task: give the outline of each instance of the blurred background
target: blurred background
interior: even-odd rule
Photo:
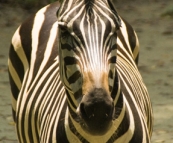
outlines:
[[[33,9],[34,6],[34,9],[38,9],[46,5],[47,4],[57,1],[55,0],[0,0],[0,3],[4,3],[9,4],[14,6],[15,5],[16,6],[17,5],[25,9]]]
[[[152,139],[152,143],[173,143],[173,0],[132,0],[134,1],[126,0],[114,0],[115,5],[118,13],[128,21],[133,27],[137,33],[139,38],[140,46],[139,69],[142,75],[144,81],[148,89],[151,99],[153,107],[154,117],[154,127]],[[8,58],[8,53],[11,40],[12,36],[19,25],[30,15],[35,12],[42,7],[46,5],[55,1],[56,0],[0,0],[0,143],[17,143],[17,139],[14,125],[11,114],[11,107],[10,90],[8,78],[7,62]]]

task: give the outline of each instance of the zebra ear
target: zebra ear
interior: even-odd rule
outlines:
[[[108,0],[108,3],[113,13],[115,14],[116,20],[117,29],[119,29],[121,26],[121,20],[115,8],[114,4],[112,0]]]

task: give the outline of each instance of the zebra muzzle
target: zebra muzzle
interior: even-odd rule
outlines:
[[[114,114],[114,106],[112,98],[108,94],[104,89],[100,88],[95,88],[95,89],[91,91],[88,95],[84,95],[82,100],[77,111],[80,117],[83,121],[84,123],[82,127],[88,132],[94,135],[101,135],[106,133],[106,132],[110,127],[111,126]]]

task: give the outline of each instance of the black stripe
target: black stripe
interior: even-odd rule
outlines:
[[[113,74],[112,70],[109,70],[108,77],[109,77],[113,79]]]
[[[44,52],[45,52],[48,41],[49,40],[50,32],[51,29],[53,24],[57,21],[56,12],[57,7],[55,7],[55,9],[50,6],[49,6],[45,12],[44,14],[45,18],[43,22],[42,26],[39,32],[38,43],[39,41],[38,45],[38,49],[36,55],[36,61],[34,67],[33,78],[35,77],[37,73],[42,61],[43,61],[44,57]],[[49,46],[48,48],[50,48]]]
[[[54,113],[57,118],[58,114],[60,111],[62,112],[64,111],[60,110],[61,107],[63,106],[62,101],[63,101],[65,97],[64,96],[66,95],[63,95],[63,98],[62,96],[58,98],[60,99],[57,100],[57,96],[56,95],[60,96],[59,93],[60,89],[62,89],[62,87],[58,87],[60,88],[58,90],[55,86],[55,92],[54,90],[55,94],[54,92],[55,95],[53,101],[57,101],[55,102],[51,102],[55,105],[58,105],[58,103],[61,103],[60,107],[59,105],[59,110],[58,108],[57,110],[57,106],[54,106],[53,110],[52,108],[51,111],[53,114],[54,116]],[[53,127],[51,127],[50,135],[53,135],[54,129],[53,131]],[[50,142],[52,142],[52,138],[50,137],[48,142],[52,143]],[[60,122],[56,120],[56,119],[55,117],[53,121],[55,123],[56,122]],[[55,78],[56,82],[56,84],[59,84],[59,80],[58,82]],[[61,119],[60,117],[59,121]],[[46,135],[45,138],[47,138]],[[56,128],[57,130],[57,125]],[[49,102],[48,104],[50,104]]]
[[[122,30],[120,30],[119,29],[117,33],[119,38],[123,45],[123,49],[124,47],[128,53],[131,53],[128,48],[126,41],[127,40],[125,40],[123,35],[125,35],[120,31]],[[118,49],[119,51],[119,46]]]
[[[136,58],[135,61],[136,65],[138,65],[139,57],[139,53],[138,53]]]
[[[116,50],[117,48],[117,44],[114,44],[111,48],[111,50]],[[117,37],[117,36],[116,35],[116,37]]]
[[[23,64],[19,58],[15,50],[14,49],[13,45],[11,45],[9,53],[9,57],[11,62],[19,77],[22,83],[23,80],[24,74],[24,68]],[[21,46],[20,48],[22,48]]]
[[[24,109],[22,108],[23,109],[21,113],[21,108],[19,108],[19,110],[17,111],[16,120],[16,124],[18,137],[20,135],[19,132],[19,127],[18,129],[19,125],[17,124],[21,124],[21,129],[20,133],[21,131],[21,136],[23,140],[23,142],[26,142],[26,137],[24,133],[26,132],[24,132],[25,128],[25,122],[24,124],[25,118],[24,120],[25,116],[23,116],[20,118],[19,119],[19,114],[26,115],[25,111],[26,113],[26,106],[24,106]],[[19,101],[18,104],[19,102],[19,107],[21,107],[21,103],[23,98],[26,98],[23,96],[27,96],[24,94],[24,90],[22,90],[20,99],[22,99],[17,101]],[[25,82],[24,84],[23,82],[23,86],[26,87],[27,82]],[[19,137],[19,142],[21,142],[20,139]],[[27,77],[25,78],[28,78],[28,74]]]
[[[117,57],[116,56],[112,56],[108,61],[108,63],[112,63],[115,64],[116,62]]]
[[[13,79],[9,73],[9,78],[11,90],[12,94],[14,99],[17,100],[19,92],[18,88],[15,83]]]
[[[132,51],[133,52],[136,46],[136,39],[133,28],[131,26],[126,20],[122,18],[126,26],[127,31],[128,35],[128,38]]]
[[[143,142],[142,141],[143,137],[143,133],[142,126],[140,120],[139,114],[136,108],[134,103],[133,102],[133,101],[129,95],[129,93],[127,91],[125,86],[123,82],[121,82],[121,86],[123,90],[122,92],[123,92],[129,104],[134,118],[135,130],[132,138],[130,142],[131,143]],[[128,87],[129,87],[132,92],[133,90],[131,88],[131,86],[127,80],[126,81],[126,83]],[[123,74],[122,77],[124,79],[126,79],[126,77],[125,78]],[[131,94],[135,95],[134,93]]]
[[[117,28],[118,29],[119,29],[121,25],[121,21],[115,8],[114,9],[114,5],[111,3],[113,2],[108,0],[108,3],[110,7],[116,18],[116,23],[115,21]]]
[[[32,31],[35,15],[35,14],[31,16],[21,25],[20,31],[19,29],[19,33],[21,37],[21,42],[23,49],[28,61],[29,65],[30,65],[31,56],[32,46]]]
[[[56,70],[56,66],[55,66],[44,79],[42,83],[37,90],[37,92],[35,94],[34,98],[33,98],[31,106],[30,111],[28,114],[29,121],[28,124],[29,124],[28,133],[30,133],[30,142],[33,142],[33,135],[31,133],[32,121],[33,123],[32,118],[33,110],[35,110],[37,113],[39,109],[38,110],[39,106],[38,105],[36,109],[33,108],[35,108],[35,103],[37,102],[38,98],[39,97],[42,90],[42,89],[46,88],[45,92],[45,96],[49,90],[48,89],[50,88],[53,81],[46,86],[48,87],[45,87],[45,83],[47,82],[50,77],[52,73],[52,72]],[[30,94],[29,92],[27,99],[28,97],[27,101],[29,101],[29,99],[32,95],[34,90],[35,90],[33,87],[31,91],[30,89]],[[35,112],[34,119],[35,117],[35,121],[39,120],[38,117],[38,116]],[[37,131],[35,135],[35,136],[37,139],[38,141],[39,139],[39,135]],[[36,85],[39,81],[39,79],[41,79],[43,74],[45,73],[42,73],[38,79],[38,81],[36,81]],[[50,113],[50,112],[52,109],[50,108],[48,113]],[[33,86],[36,87],[36,86],[37,85]],[[42,102],[42,100],[39,101]],[[55,79],[54,77],[53,79]],[[50,98],[49,100],[51,100]],[[36,130],[36,127],[35,128]]]
[[[114,100],[118,91],[119,87],[118,75],[116,71],[115,76],[114,82],[111,94],[111,96]]]
[[[118,94],[119,97],[117,102],[115,106],[115,117],[113,118],[117,119],[119,116],[121,112],[123,107],[123,103],[124,103],[122,94],[121,92],[119,96]]]
[[[113,87],[109,85],[109,91],[112,91]]]
[[[82,99],[82,89],[80,88],[79,90],[74,93],[75,99],[77,100]]]
[[[32,79],[33,81],[35,77],[42,62],[44,58],[44,52],[45,52],[48,41],[49,40],[50,32],[51,29],[53,24],[57,21],[56,13],[59,7],[59,2],[56,2],[48,7],[44,14],[45,16],[45,20],[44,18],[43,24],[39,32],[38,42],[38,49],[36,53],[36,61],[34,66],[33,79]],[[53,48],[54,49],[51,56],[50,55],[50,59],[54,59],[57,56],[58,52],[57,43],[54,43]],[[30,34],[31,37],[31,33],[32,29],[28,28],[25,28],[30,32],[25,31]],[[25,40],[23,46],[23,48],[24,46],[26,50],[28,46],[24,44],[26,44]],[[29,38],[29,42],[32,43],[32,42]],[[27,20],[27,24],[29,24],[30,26],[30,24]],[[29,45],[30,49],[31,49],[31,45]],[[33,21],[34,19],[36,17],[33,17]],[[30,54],[31,56],[31,52],[27,54]],[[56,40],[53,42],[57,42]],[[47,47],[50,48],[52,47]],[[33,26],[33,23],[32,24]]]
[[[65,65],[72,65],[77,64],[77,60],[73,57],[66,56],[64,59]]]
[[[111,143],[118,139],[120,137],[128,131],[129,127],[129,119],[128,121],[129,117],[129,116],[127,112],[125,110],[125,114],[123,119],[121,123],[116,131],[106,143]],[[135,143],[143,143],[141,142],[132,142]]]
[[[127,61],[129,61],[131,64],[135,63],[131,61],[130,57],[131,57],[131,55],[128,55],[125,52],[122,48],[118,46],[118,49],[120,52],[124,57],[121,57]],[[119,54],[118,56],[120,56]],[[127,50],[126,51],[127,51]],[[125,58],[124,57],[125,57]]]
[[[56,132],[56,137],[57,143],[69,143],[69,142],[66,135],[65,128],[65,115],[67,107],[67,103],[66,101],[64,105],[60,105],[63,106],[63,109],[62,109],[59,121],[56,122],[58,122],[58,126]]]
[[[19,29],[19,33],[21,37],[21,43],[26,56],[29,64],[30,62],[31,56],[32,44],[31,46],[32,42],[32,39],[31,34],[33,26],[35,15],[35,14],[33,15],[26,20],[21,26],[20,31]]]
[[[69,112],[73,119],[77,122],[79,122],[79,117],[77,113],[70,108],[69,103],[68,105],[69,109],[68,107],[69,111]]]
[[[107,52],[108,56],[113,50],[117,50],[117,44],[112,45],[113,44],[112,43],[108,43],[108,46],[109,48],[111,44],[112,46],[111,46],[112,47],[108,49],[108,54]],[[116,37],[117,37],[117,36],[116,35]],[[114,36],[114,38],[115,38],[115,37]],[[113,39],[112,38],[112,40],[113,40]]]
[[[61,44],[61,49],[64,50],[65,50],[65,49],[69,51],[73,49],[73,47],[72,47],[68,44]]]
[[[143,132],[141,122],[139,122],[140,120],[139,115],[135,107],[133,106],[135,105],[131,105],[132,112],[135,120],[134,123],[135,121],[135,129],[134,134],[132,138],[129,143],[134,143],[141,142],[142,143],[143,136]]]
[[[82,137],[80,133],[77,131],[72,122],[70,118],[68,118],[69,125],[70,129],[75,135],[82,143],[89,143],[86,139]]]
[[[77,109],[76,105],[72,102],[74,101],[72,100],[70,95],[68,91],[66,89],[66,95],[67,97],[74,109]]]
[[[64,12],[67,8],[69,4],[69,1],[71,0],[64,0],[63,3],[64,5],[60,7],[59,11],[58,11],[57,15],[61,14],[65,13]],[[65,2],[64,3],[64,1],[65,1]],[[61,12],[61,13],[60,14],[60,12]]]
[[[86,47],[84,40],[82,35],[83,35],[81,32],[80,28],[79,30],[79,24],[81,23],[81,19],[86,16],[82,13],[79,18],[75,20],[75,23],[74,21],[72,28],[73,26],[73,32],[74,32],[77,37],[78,35],[78,39],[79,38],[81,43],[83,43],[81,44],[85,46],[83,47]],[[84,24],[84,26],[87,30],[88,25],[87,24],[88,22],[85,17],[84,21],[85,19]],[[79,44],[78,43],[80,42],[76,42],[76,38],[75,41],[75,43]],[[85,35],[88,35],[86,32]],[[81,47],[81,46],[77,45],[80,47]],[[81,50],[83,50],[82,47]]]
[[[76,82],[81,76],[80,72],[78,71],[77,71],[71,75],[68,79],[69,84],[72,84]]]

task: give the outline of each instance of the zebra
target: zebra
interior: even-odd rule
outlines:
[[[37,12],[20,25],[13,36],[9,53],[8,66],[12,97],[12,108],[13,118],[15,122],[18,139],[20,143],[148,143],[151,141],[152,127],[152,109],[148,91],[138,70],[139,42],[136,33],[128,22],[121,17],[117,12],[113,3],[109,0],[64,0],[61,2],[57,1],[44,7]]]

